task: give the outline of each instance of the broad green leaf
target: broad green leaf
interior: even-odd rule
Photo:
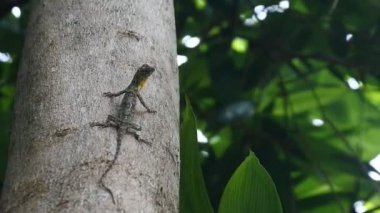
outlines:
[[[296,91],[292,93],[289,97],[289,102],[293,103],[293,107],[294,113],[301,113],[319,108],[316,100],[311,91],[306,88],[304,91]],[[337,101],[339,98],[343,98],[346,93],[347,95],[347,89],[340,87],[329,87],[325,88],[316,88],[315,91],[320,101],[322,106],[325,106],[332,103]],[[283,97],[276,100],[276,107],[274,110],[275,115],[284,115],[283,101]]]
[[[250,213],[254,212],[261,213],[281,213],[282,209],[280,201],[274,184],[270,176],[257,159],[253,152],[250,152],[249,156],[242,162],[229,181],[225,189],[220,203],[219,210],[220,213]]]
[[[180,213],[192,213],[199,212],[206,213],[213,212],[211,204],[208,197],[202,173],[201,168],[197,141],[196,122],[195,116],[192,110],[192,108],[189,100],[186,96],[186,108],[184,112],[183,119],[180,130],[180,151],[181,163],[180,167],[181,171],[180,176]]]

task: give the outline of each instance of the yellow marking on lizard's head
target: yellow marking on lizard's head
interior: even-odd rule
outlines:
[[[143,88],[148,78],[155,70],[155,68],[150,66],[146,64],[143,64],[137,71],[134,77],[133,81],[134,85],[138,87],[138,89],[139,89]]]

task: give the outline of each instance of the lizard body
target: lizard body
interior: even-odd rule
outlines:
[[[118,110],[116,117],[111,115],[108,116],[106,122],[94,122],[90,123],[90,127],[98,126],[103,128],[112,127],[117,129],[117,142],[116,149],[114,157],[103,174],[99,180],[99,184],[103,189],[109,193],[111,197],[114,204],[116,203],[111,189],[107,187],[104,183],[104,179],[112,168],[119,156],[122,138],[123,134],[129,134],[135,137],[136,141],[143,142],[149,144],[146,140],[141,139],[137,132],[141,130],[141,127],[138,125],[133,123],[133,120],[135,112],[135,108],[138,98],[141,103],[147,110],[149,113],[153,113],[157,112],[149,108],[138,91],[143,87],[146,82],[148,78],[155,70],[154,68],[146,64],[144,64],[138,69],[133,78],[131,82],[127,88],[121,91],[116,93],[112,93],[108,92],[103,94],[103,96],[108,97],[116,97],[124,94],[122,101]]]

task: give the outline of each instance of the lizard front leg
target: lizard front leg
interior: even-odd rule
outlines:
[[[149,113],[156,113],[157,111],[150,109],[145,102],[140,94],[137,92],[136,95],[141,103],[147,110]]]
[[[106,97],[111,97],[109,98],[113,97],[116,97],[121,95],[127,92],[127,89],[125,89],[123,90],[115,93],[107,92],[103,93],[103,96]]]

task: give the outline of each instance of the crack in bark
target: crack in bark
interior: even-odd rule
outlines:
[[[78,130],[77,128],[66,128],[62,129],[57,129],[54,134],[54,136],[59,137],[64,137],[69,134],[71,134]]]

